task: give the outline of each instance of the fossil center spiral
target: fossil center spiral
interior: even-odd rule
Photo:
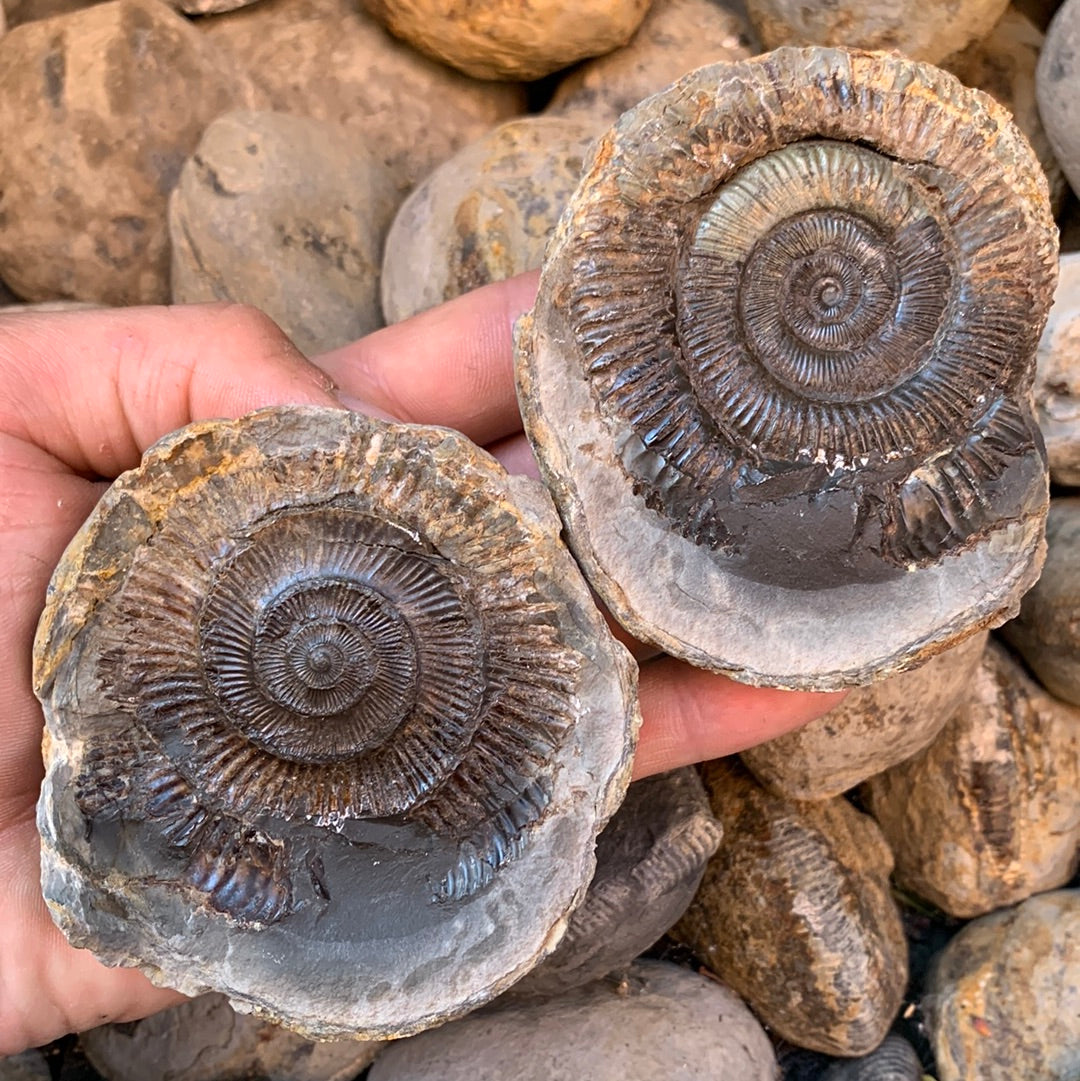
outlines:
[[[712,414],[728,429],[746,427],[729,409],[734,369],[740,390],[779,388],[808,401],[846,404],[873,400],[894,390],[920,371],[932,346],[951,292],[952,273],[938,210],[913,173],[882,155],[856,146],[814,141],[792,144],[751,163],[713,195],[683,253],[680,303],[690,378]],[[764,432],[748,428],[749,442],[760,443]]]

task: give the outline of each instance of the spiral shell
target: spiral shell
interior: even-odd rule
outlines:
[[[824,49],[782,49],[751,61],[702,68],[624,116],[601,142],[548,252],[536,309],[519,327],[519,390],[528,433],[567,522],[570,540],[595,587],[627,627],[675,654],[750,682],[821,687],[857,682],[910,663],[1006,613],[1035,575],[1046,496],[1045,464],[1028,400],[1034,351],[1053,291],[1056,238],[1039,163],[1003,108],[936,69],[891,55]],[[882,608],[898,614],[883,628]]]
[[[135,963],[188,994],[213,988],[311,1035],[388,1035],[422,1028],[496,993],[539,958],[592,873],[594,839],[625,787],[634,725],[632,665],[608,637],[537,489],[513,481],[455,432],[386,425],[340,411],[299,409],[191,426],[160,443],[111,489],[57,568],[36,646],[36,684],[49,721],[49,773],[41,803],[46,895],[67,935],[111,962]]]

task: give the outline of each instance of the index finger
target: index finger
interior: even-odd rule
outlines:
[[[540,272],[533,271],[473,291],[402,322],[377,331],[351,344],[313,359],[338,387],[346,405],[350,397],[407,422],[445,425],[460,430],[478,444],[484,445],[521,430],[513,376],[513,324],[534,302]]]

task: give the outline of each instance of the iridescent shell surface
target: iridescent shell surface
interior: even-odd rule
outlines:
[[[500,992],[553,947],[593,871],[595,838],[626,790],[636,721],[633,664],[611,639],[571,559],[558,541],[557,518],[539,485],[508,476],[490,457],[450,430],[390,425],[338,410],[282,409],[188,427],[160,442],[111,488],[67,551],[54,577],[37,640],[35,682],[47,716],[46,779],[39,809],[45,897],[67,937],[110,963],[130,964],[187,993],[223,990],[233,1002],[312,1036],[382,1036],[414,1031],[465,1011]]]
[[[528,432],[580,563],[617,618],[635,634],[686,660],[758,684],[824,688],[859,683],[911,665],[1011,613],[1038,571],[1047,494],[1044,454],[1030,406],[1033,354],[1050,303],[1056,271],[1056,234],[1038,161],[1005,109],[938,69],[890,54],[786,48],[746,62],[703,67],[625,115],[600,142],[548,251],[536,307],[519,325],[519,395]]]

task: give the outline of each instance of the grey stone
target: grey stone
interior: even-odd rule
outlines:
[[[922,1004],[940,1081],[1074,1081],[1080,1074],[1080,890],[1064,890],[1038,895],[1013,908],[1002,909],[970,923],[950,941],[933,966]]]
[[[1036,89],[1039,112],[1056,157],[1074,192],[1080,194],[1080,126],[1077,119],[1077,108],[1080,101],[1080,0],[1065,0],[1048,27],[1036,74]]]
[[[384,1044],[380,1041],[337,1040],[314,1043],[256,1016],[236,1013],[222,994],[207,994],[195,998],[136,1022],[104,1025],[81,1034],[80,1043],[90,1063],[109,1081],[248,1081],[255,1076],[261,1081],[351,1081],[375,1059]]]
[[[575,119],[527,117],[511,120],[461,150],[420,183],[399,210],[387,239],[382,278],[382,307],[387,322],[394,323],[479,286],[540,266],[547,242],[568,199],[577,184],[593,136],[588,126]]]
[[[389,1046],[372,1068],[369,1081],[564,1081],[628,1081],[632,1079],[776,1081],[776,1059],[764,1030],[737,996],[721,983],[666,963],[644,960],[634,965],[620,984],[596,983],[537,1005],[516,1005],[486,1010],[436,1030]]]
[[[172,247],[172,296],[175,303],[229,300],[252,304],[269,314],[305,353],[316,353],[338,347],[383,325],[377,296],[383,243],[397,204],[398,187],[385,164],[366,148],[359,135],[338,125],[284,114],[240,112],[224,115],[207,128],[193,156],[186,162],[168,208]]]

